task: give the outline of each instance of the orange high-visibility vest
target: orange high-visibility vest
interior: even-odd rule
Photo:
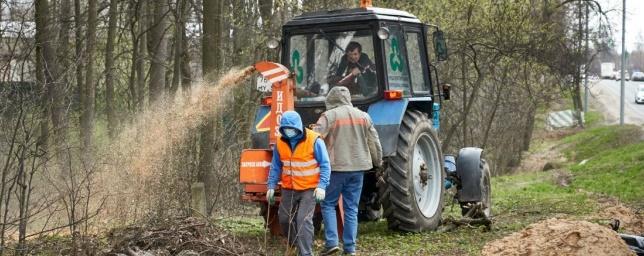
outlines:
[[[316,188],[319,182],[320,176],[320,171],[319,164],[315,158],[314,153],[315,140],[319,137],[319,134],[309,129],[305,128],[305,137],[295,146],[295,150],[293,153],[290,147],[290,143],[286,139],[282,138],[278,139],[276,144],[283,167],[281,175],[281,183],[282,188],[296,190],[304,190]]]

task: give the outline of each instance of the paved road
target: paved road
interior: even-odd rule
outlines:
[[[589,82],[590,85],[592,98],[590,102],[590,106],[595,109],[603,112],[604,116],[609,123],[615,124],[619,123],[620,107],[620,81],[610,80],[599,80],[597,81]],[[636,91],[639,85],[644,85],[644,82],[640,81],[636,82],[632,81],[625,81],[625,95],[624,114],[625,112],[624,122],[629,124],[644,125],[644,104],[637,104],[634,102]]]

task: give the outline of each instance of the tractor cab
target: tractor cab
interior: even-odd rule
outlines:
[[[434,49],[434,43],[444,44],[443,36],[428,38],[429,29],[434,28],[424,25],[414,16],[404,11],[370,7],[342,10],[305,13],[284,24],[281,45],[281,62],[293,72],[295,83],[295,106],[297,111],[301,113],[306,124],[314,123],[324,109],[324,101],[329,90],[335,86],[345,86],[350,90],[353,105],[367,111],[370,105],[382,100],[400,100],[404,98],[415,102],[422,111],[432,115],[432,104],[434,100],[434,86],[438,84],[436,74],[430,64],[427,48]]]

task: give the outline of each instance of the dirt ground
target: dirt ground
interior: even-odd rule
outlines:
[[[615,231],[603,226],[585,221],[579,221],[554,218],[535,223],[520,231],[498,240],[486,244],[482,252],[483,255],[597,255],[635,255],[625,244]]]
[[[562,146],[556,143],[550,141],[556,141],[577,131],[576,129],[562,129],[564,130],[546,131],[536,131],[533,137],[534,143],[546,143],[543,148],[534,152],[526,153],[522,158],[521,163],[515,170],[519,172],[523,172],[540,171],[544,170],[544,166],[549,163],[554,164],[562,163],[566,161],[565,157],[561,152]],[[554,165],[551,169],[556,169],[559,167]]]
[[[616,219],[620,221],[620,232],[631,234],[638,235],[644,234],[644,213],[636,211],[617,202],[611,203],[605,203],[601,205],[606,208],[604,208],[599,212],[599,217],[610,220]]]

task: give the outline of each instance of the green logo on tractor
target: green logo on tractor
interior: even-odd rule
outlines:
[[[301,84],[303,80],[304,71],[300,63],[300,52],[297,50],[295,50],[292,55],[291,63],[294,70],[297,84]]]
[[[389,55],[389,60],[391,68],[394,71],[398,71],[402,72],[403,70],[403,61],[401,53],[398,39],[396,37],[392,37],[391,42],[391,52]]]

